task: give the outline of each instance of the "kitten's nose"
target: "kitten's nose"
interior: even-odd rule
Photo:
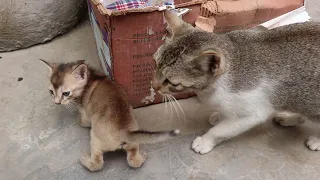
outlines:
[[[153,79],[152,84],[151,83],[152,88],[156,91],[160,90],[161,86],[161,85],[157,80]]]
[[[61,104],[61,100],[57,98],[55,98],[54,101],[54,103],[58,105]]]

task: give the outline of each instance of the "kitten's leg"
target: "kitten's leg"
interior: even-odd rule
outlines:
[[[91,127],[91,123],[89,119],[87,117],[84,111],[82,110],[80,110],[79,121],[79,123],[81,127],[85,127],[86,128]]]
[[[310,150],[315,151],[320,151],[320,140],[319,138],[314,136],[311,136],[307,139],[306,144]]]
[[[263,122],[268,118],[266,117],[260,117],[260,119],[256,116],[249,116],[251,117],[246,117],[238,119],[225,119],[215,126],[210,129],[207,133],[200,137],[200,136],[195,139],[192,144],[192,149],[196,152],[201,154],[205,154],[212,150],[214,146],[221,142],[222,141],[229,139],[242,133],[246,131]]]
[[[96,171],[102,169],[104,161],[103,158],[103,153],[107,150],[102,151],[99,139],[95,137],[93,130],[91,129],[90,135],[91,137],[90,146],[91,144],[91,152],[90,154],[86,154],[81,157],[80,162],[81,164],[91,171]]]
[[[306,118],[303,116],[297,113],[287,112],[289,111],[282,111],[284,112],[279,112],[275,114],[274,120],[282,126],[293,126],[304,123],[304,122]]]
[[[129,166],[136,168],[141,167],[144,162],[145,162],[146,158],[146,154],[141,152],[139,148],[139,144],[135,144],[131,143],[133,144],[127,144],[123,146],[127,153],[127,159]]]
[[[103,166],[104,161],[103,160],[103,151],[100,149],[96,147],[92,147],[92,144],[91,147],[91,154],[86,154],[82,156],[80,160],[81,164],[91,171],[94,171],[101,170]]]

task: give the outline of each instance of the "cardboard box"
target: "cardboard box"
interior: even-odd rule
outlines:
[[[109,10],[104,7],[102,2],[93,0],[88,0],[89,13],[97,45],[97,48],[100,60],[106,74],[116,82],[124,87],[134,108],[162,102],[162,97],[151,88],[151,82],[155,64],[152,55],[163,42],[163,38],[166,33],[166,24],[161,11],[159,11],[159,7],[149,7],[136,9],[118,10]],[[190,23],[200,22],[200,28],[202,23],[209,19],[209,28],[216,32],[223,32],[238,29],[250,28],[281,15],[303,6],[303,0],[251,0],[229,1],[207,1],[197,0],[193,1],[183,0],[178,0],[174,2],[176,8],[189,8],[192,10],[183,16],[184,20]],[[183,98],[187,98],[194,95],[190,93],[176,96],[177,99]]]

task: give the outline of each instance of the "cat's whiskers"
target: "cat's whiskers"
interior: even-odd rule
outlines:
[[[170,120],[169,123],[171,124],[171,128],[174,120],[174,112],[172,103],[169,96],[167,94],[166,96],[168,105],[170,106],[170,113],[169,120]]]
[[[200,91],[195,91],[195,93],[199,96],[200,95],[201,96],[205,96],[204,92]]]
[[[180,118],[180,114],[177,107],[176,108],[176,104],[174,104],[173,96],[172,95],[168,95],[170,102],[172,105],[175,111],[178,116],[178,118]]]
[[[167,116],[168,109],[167,100],[166,96],[163,96],[165,105],[165,113]]]
[[[170,119],[172,122],[173,117],[173,113],[172,102],[170,102],[170,99],[168,95],[166,94],[163,95],[166,96],[167,102],[169,104],[170,108]]]
[[[171,96],[172,98],[182,113],[183,115],[183,121],[187,120],[186,119],[186,117],[183,109],[180,104],[172,94]]]

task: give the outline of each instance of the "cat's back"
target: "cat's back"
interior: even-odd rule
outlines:
[[[277,28],[267,31],[253,31],[248,30],[229,33],[230,38],[238,50],[232,59],[231,72],[233,79],[233,85],[235,89],[242,90],[254,89],[262,82],[267,82],[268,87],[273,91],[272,96],[272,101],[275,107],[280,107],[312,116],[320,116],[319,110],[320,108],[320,90],[319,92],[320,79],[320,23],[309,22],[289,25]]]
[[[278,69],[285,66],[289,66],[293,68],[309,65],[317,64],[320,66],[320,23],[312,22],[308,22],[304,23],[300,23],[279,27],[271,30],[263,31],[245,30],[232,32],[228,34],[230,39],[237,50],[234,56],[235,58],[233,62],[234,65],[250,70],[257,70],[257,72],[261,72],[261,70],[268,71],[271,73],[276,73],[271,71]]]
[[[275,73],[279,75],[281,69],[282,74],[286,72],[288,68],[294,71],[302,71],[307,74],[307,71],[314,71],[319,69],[306,69],[300,70],[297,68],[309,66],[315,67],[320,67],[320,23],[310,22],[302,23],[289,25],[266,31],[254,31],[250,30],[236,31],[228,34],[230,38],[237,50],[233,56],[234,57],[232,64],[238,69],[248,71],[255,71],[255,74],[260,74],[264,72],[268,74],[273,74]]]
[[[296,40],[301,42],[299,38],[309,38],[310,41],[315,42],[320,39],[320,23],[316,22],[307,22],[303,23],[298,23],[284,26],[276,28],[269,30],[260,31],[258,30],[242,30],[234,31],[227,33],[231,40],[237,44],[251,43],[258,42],[264,42],[268,41],[273,42],[278,42],[284,39],[289,40],[290,40],[290,37],[295,39]]]

